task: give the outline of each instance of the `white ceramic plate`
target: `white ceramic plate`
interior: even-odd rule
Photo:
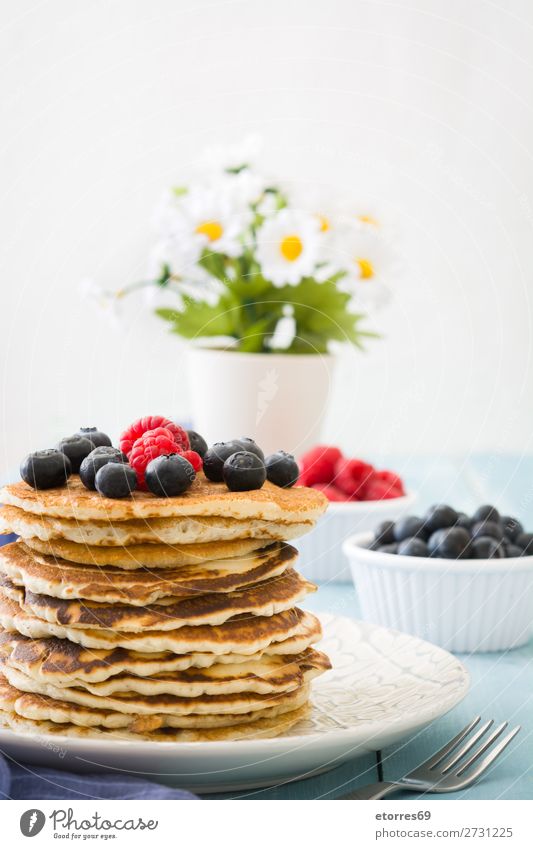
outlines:
[[[20,735],[8,730],[0,730],[0,750],[18,760],[78,771],[100,771],[104,768],[132,773],[200,792],[218,792],[264,786],[308,776],[332,769],[348,759],[389,746],[447,712],[465,696],[469,686],[469,676],[463,665],[446,651],[412,636],[378,626],[323,613],[324,639],[320,646],[331,658],[333,669],[313,683],[313,713],[309,719],[297,725],[283,736],[273,739],[202,743],[152,743],[141,740],[138,744],[117,740],[74,740],[64,737],[41,735]]]

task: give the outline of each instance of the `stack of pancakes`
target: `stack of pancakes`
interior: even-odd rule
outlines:
[[[311,647],[322,637],[318,619],[295,605],[315,588],[294,570],[298,551],[286,542],[310,530],[328,503],[321,493],[300,487],[286,490],[267,483],[258,491],[235,493],[199,474],[191,488],[178,498],[160,498],[138,491],[128,500],[110,500],[86,489],[74,475],[64,488],[38,491],[21,482],[6,487],[0,494],[0,523],[21,539],[0,549],[0,724],[17,730],[82,736],[109,735],[134,739],[195,741],[279,735],[307,715],[311,680],[329,667],[327,656]]]

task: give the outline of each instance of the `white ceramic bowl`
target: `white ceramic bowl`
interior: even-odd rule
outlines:
[[[395,521],[410,511],[417,498],[416,493],[408,492],[405,496],[385,500],[361,502],[331,502],[324,516],[319,519],[315,528],[295,543],[300,553],[298,567],[309,579],[317,581],[351,581],[350,572],[342,552],[342,544],[347,538],[355,533],[373,530],[380,522],[388,519]]]
[[[453,560],[404,556],[371,551],[367,547],[373,534],[357,534],[344,542],[343,550],[347,556],[365,620],[413,634],[455,652],[501,651],[525,644],[530,638],[533,622],[533,556],[484,560]]]

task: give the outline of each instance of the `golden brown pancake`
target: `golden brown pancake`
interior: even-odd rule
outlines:
[[[99,629],[138,634],[144,631],[163,630],[174,630],[187,626],[221,625],[232,617],[255,616],[268,617],[292,608],[297,602],[317,588],[290,568],[280,576],[228,593],[214,593],[179,599],[168,598],[149,606],[144,607],[125,604],[60,599],[45,595],[36,594],[22,587],[17,587],[5,578],[1,581],[3,590],[9,598],[16,600],[24,611],[50,623],[76,628]]]
[[[0,525],[22,539],[0,551],[0,726],[24,733],[64,734],[67,738],[114,737],[130,740],[185,741],[240,739],[281,734],[308,713],[310,680],[330,668],[328,657],[310,647],[322,636],[319,621],[294,605],[316,588],[292,569],[298,553],[285,542],[309,531],[328,504],[323,494],[299,486],[286,491],[267,482],[260,490],[236,493],[209,481],[200,473],[187,493],[174,499],[138,492],[126,500],[108,499],[85,489],[76,475],[62,488],[38,491],[21,482],[5,487],[0,496]]]
[[[86,599],[108,603],[123,602],[138,605],[147,605],[169,596],[185,597],[214,592],[229,592],[282,574],[288,566],[294,563],[297,557],[296,549],[283,543],[275,543],[255,553],[228,561],[214,561],[176,569],[123,571],[115,568],[94,568],[71,564],[66,561],[41,555],[27,548],[21,541],[0,547],[0,572],[6,575],[15,584],[33,592],[63,599]]]
[[[309,716],[312,709],[308,701],[299,708],[285,712],[284,708],[274,708],[268,716],[264,711],[259,717],[241,716],[237,724],[221,727],[197,729],[176,729],[167,727],[151,730],[138,724],[137,731],[122,729],[109,729],[101,727],[85,727],[71,723],[57,723],[46,720],[36,720],[23,718],[13,711],[0,711],[0,727],[7,728],[18,734],[38,736],[41,740],[44,735],[59,739],[66,738],[73,740],[95,738],[101,741],[111,739],[127,740],[138,745],[144,742],[173,743],[206,742],[217,742],[235,740],[273,738],[284,734]]]
[[[104,708],[93,708],[39,694],[24,692],[13,686],[0,673],[0,709],[6,713],[13,713],[26,719],[64,724],[69,723],[86,728],[99,727],[113,729],[125,728],[136,733],[144,733],[167,726],[178,729],[214,729],[234,726],[244,722],[252,722],[264,718],[273,718],[295,710],[307,703],[309,692],[307,685],[288,693],[262,699],[256,696],[248,700],[248,704],[257,708],[248,711],[244,711],[246,700],[232,699],[240,712],[233,714],[226,710],[220,710],[215,713],[191,713],[190,708],[194,705],[185,706],[185,713],[178,708],[175,713],[168,712],[151,715],[125,713]],[[227,700],[217,703],[213,697],[212,706],[229,708],[231,703]]]
[[[99,682],[91,682],[71,677],[66,679],[66,684],[60,684],[50,678],[36,677],[19,668],[7,652],[4,658],[5,675],[12,684],[23,689],[53,695],[57,692],[83,690],[96,697],[120,697],[125,693],[136,693],[142,696],[164,694],[170,694],[190,698],[208,695],[239,693],[247,692],[264,694],[289,691],[303,685],[305,681],[328,669],[330,664],[324,654],[309,648],[300,654],[288,656],[264,655],[257,659],[234,663],[216,663],[205,669],[192,668],[165,672],[158,671],[156,675],[145,677],[128,673],[121,673]],[[33,687],[22,686],[21,680],[33,681]],[[77,701],[75,697],[64,696],[68,700]],[[12,678],[21,674],[23,678]]]
[[[321,492],[305,487],[279,488],[267,480],[261,489],[243,492],[232,492],[222,483],[212,483],[200,472],[190,488],[182,495],[171,498],[158,497],[146,492],[136,492],[128,499],[108,499],[93,491],[86,489],[77,475],[73,475],[64,487],[38,491],[22,481],[4,487],[0,492],[0,501],[31,513],[74,519],[79,521],[92,520],[120,521],[137,518],[190,517],[217,516],[240,520],[257,519],[272,521],[303,522],[316,520],[327,508],[328,501]]]
[[[2,673],[10,684],[23,693],[32,694],[67,703],[70,708],[87,708],[107,713],[113,712],[141,717],[169,715],[175,720],[179,717],[194,716],[196,720],[201,716],[237,715],[245,713],[250,713],[277,706],[290,704],[295,706],[293,696],[301,695],[304,688],[308,691],[307,683],[320,672],[311,667],[303,674],[304,684],[299,687],[293,686],[287,691],[262,693],[245,691],[228,693],[204,694],[193,697],[183,697],[171,693],[143,694],[132,692],[117,693],[105,696],[96,695],[83,688],[59,688],[54,685],[33,681],[18,670],[3,666]],[[202,725],[198,719],[196,727]]]
[[[120,647],[109,649],[88,648],[65,639],[52,638],[32,639],[13,632],[0,631],[0,655],[8,665],[21,671],[33,679],[53,683],[59,686],[70,686],[74,680],[83,682],[86,686],[106,682],[111,678],[132,677],[142,680],[189,670],[204,670],[216,665],[237,665],[281,658],[282,663],[291,661],[296,657],[305,660],[309,647],[321,637],[318,629],[309,628],[306,632],[272,644],[262,651],[247,655],[232,653],[217,655],[206,652],[192,652],[185,654],[174,654],[170,652],[137,652]]]
[[[6,532],[13,532],[24,539],[36,537],[42,540],[65,539],[83,545],[127,546],[140,543],[163,543],[168,545],[255,538],[259,539],[284,540],[302,535],[313,527],[312,521],[290,524],[259,519],[239,520],[213,516],[201,517],[136,519],[113,523],[107,521],[87,520],[83,521],[32,514],[19,508],[3,505],[0,509],[0,520]]]
[[[295,636],[320,638],[321,627],[317,617],[296,607],[271,616],[240,616],[230,619],[218,626],[203,625],[182,627],[173,631],[158,630],[135,633],[77,628],[48,622],[24,611],[17,602],[9,598],[2,588],[0,592],[0,624],[6,631],[14,631],[34,639],[53,637],[70,640],[88,648],[110,649],[120,646],[134,651],[147,652],[169,651],[179,655],[191,652],[203,652],[219,655],[230,653],[246,655],[266,650],[272,651],[272,645]]]
[[[207,561],[230,559],[237,559],[270,545],[272,540],[254,539],[219,541],[178,545],[151,543],[123,546],[92,546],[61,539],[43,540],[36,538],[25,538],[24,543],[35,552],[74,563],[100,567],[111,566],[121,569],[136,570],[146,568],[157,570],[202,564]],[[286,539],[291,538],[292,529],[287,527],[288,533]]]

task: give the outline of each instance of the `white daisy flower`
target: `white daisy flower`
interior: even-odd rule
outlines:
[[[254,172],[247,169],[236,174],[223,174],[210,183],[209,187],[212,192],[222,195],[235,209],[247,211],[250,206],[257,203],[262,196],[265,188],[268,185],[266,180]]]
[[[215,190],[197,187],[176,201],[176,215],[172,222],[170,238],[176,241],[178,251],[185,245],[187,249],[187,258],[193,255],[195,249],[197,260],[205,248],[230,256],[239,256],[242,252],[242,235],[249,225],[252,217],[252,211],[244,206],[239,208],[234,205],[228,195]]]
[[[313,275],[320,257],[321,244],[319,223],[314,216],[287,208],[281,210],[262,224],[257,233],[257,243],[256,256],[261,266],[263,276],[277,287],[281,287],[287,284],[296,285],[304,277]]]
[[[257,206],[257,212],[264,217],[269,217],[275,214],[278,209],[277,196],[272,192],[265,192],[262,197]]]
[[[172,274],[178,278],[193,278],[199,270],[197,263],[201,254],[201,246],[196,240],[183,238],[178,229],[175,233],[171,231],[163,238],[157,241],[149,255],[146,271],[146,275],[149,280],[158,280],[164,266],[168,266]]]
[[[117,328],[121,326],[121,315],[118,304],[121,293],[110,292],[105,290],[91,278],[85,278],[79,282],[79,288],[82,298],[95,304],[105,317],[111,327]]]
[[[344,202],[340,211],[339,220],[341,224],[352,225],[367,227],[371,230],[376,231],[390,240],[398,241],[399,235],[399,225],[398,218],[388,206],[385,202],[378,204],[374,202],[369,202],[362,204],[354,204],[351,202]]]
[[[315,217],[319,225],[320,232],[324,235],[326,239],[329,238],[338,225],[340,211],[334,203],[332,203],[331,192],[326,191],[324,187],[313,185],[295,186],[291,193],[292,205],[297,208],[307,212]]]
[[[339,285],[345,291],[353,295],[356,306],[368,309],[382,307],[389,299],[388,283],[397,273],[398,260],[394,251],[384,237],[376,227],[361,223],[343,227],[340,231],[334,245],[334,265],[347,270],[346,276],[340,280]]]

